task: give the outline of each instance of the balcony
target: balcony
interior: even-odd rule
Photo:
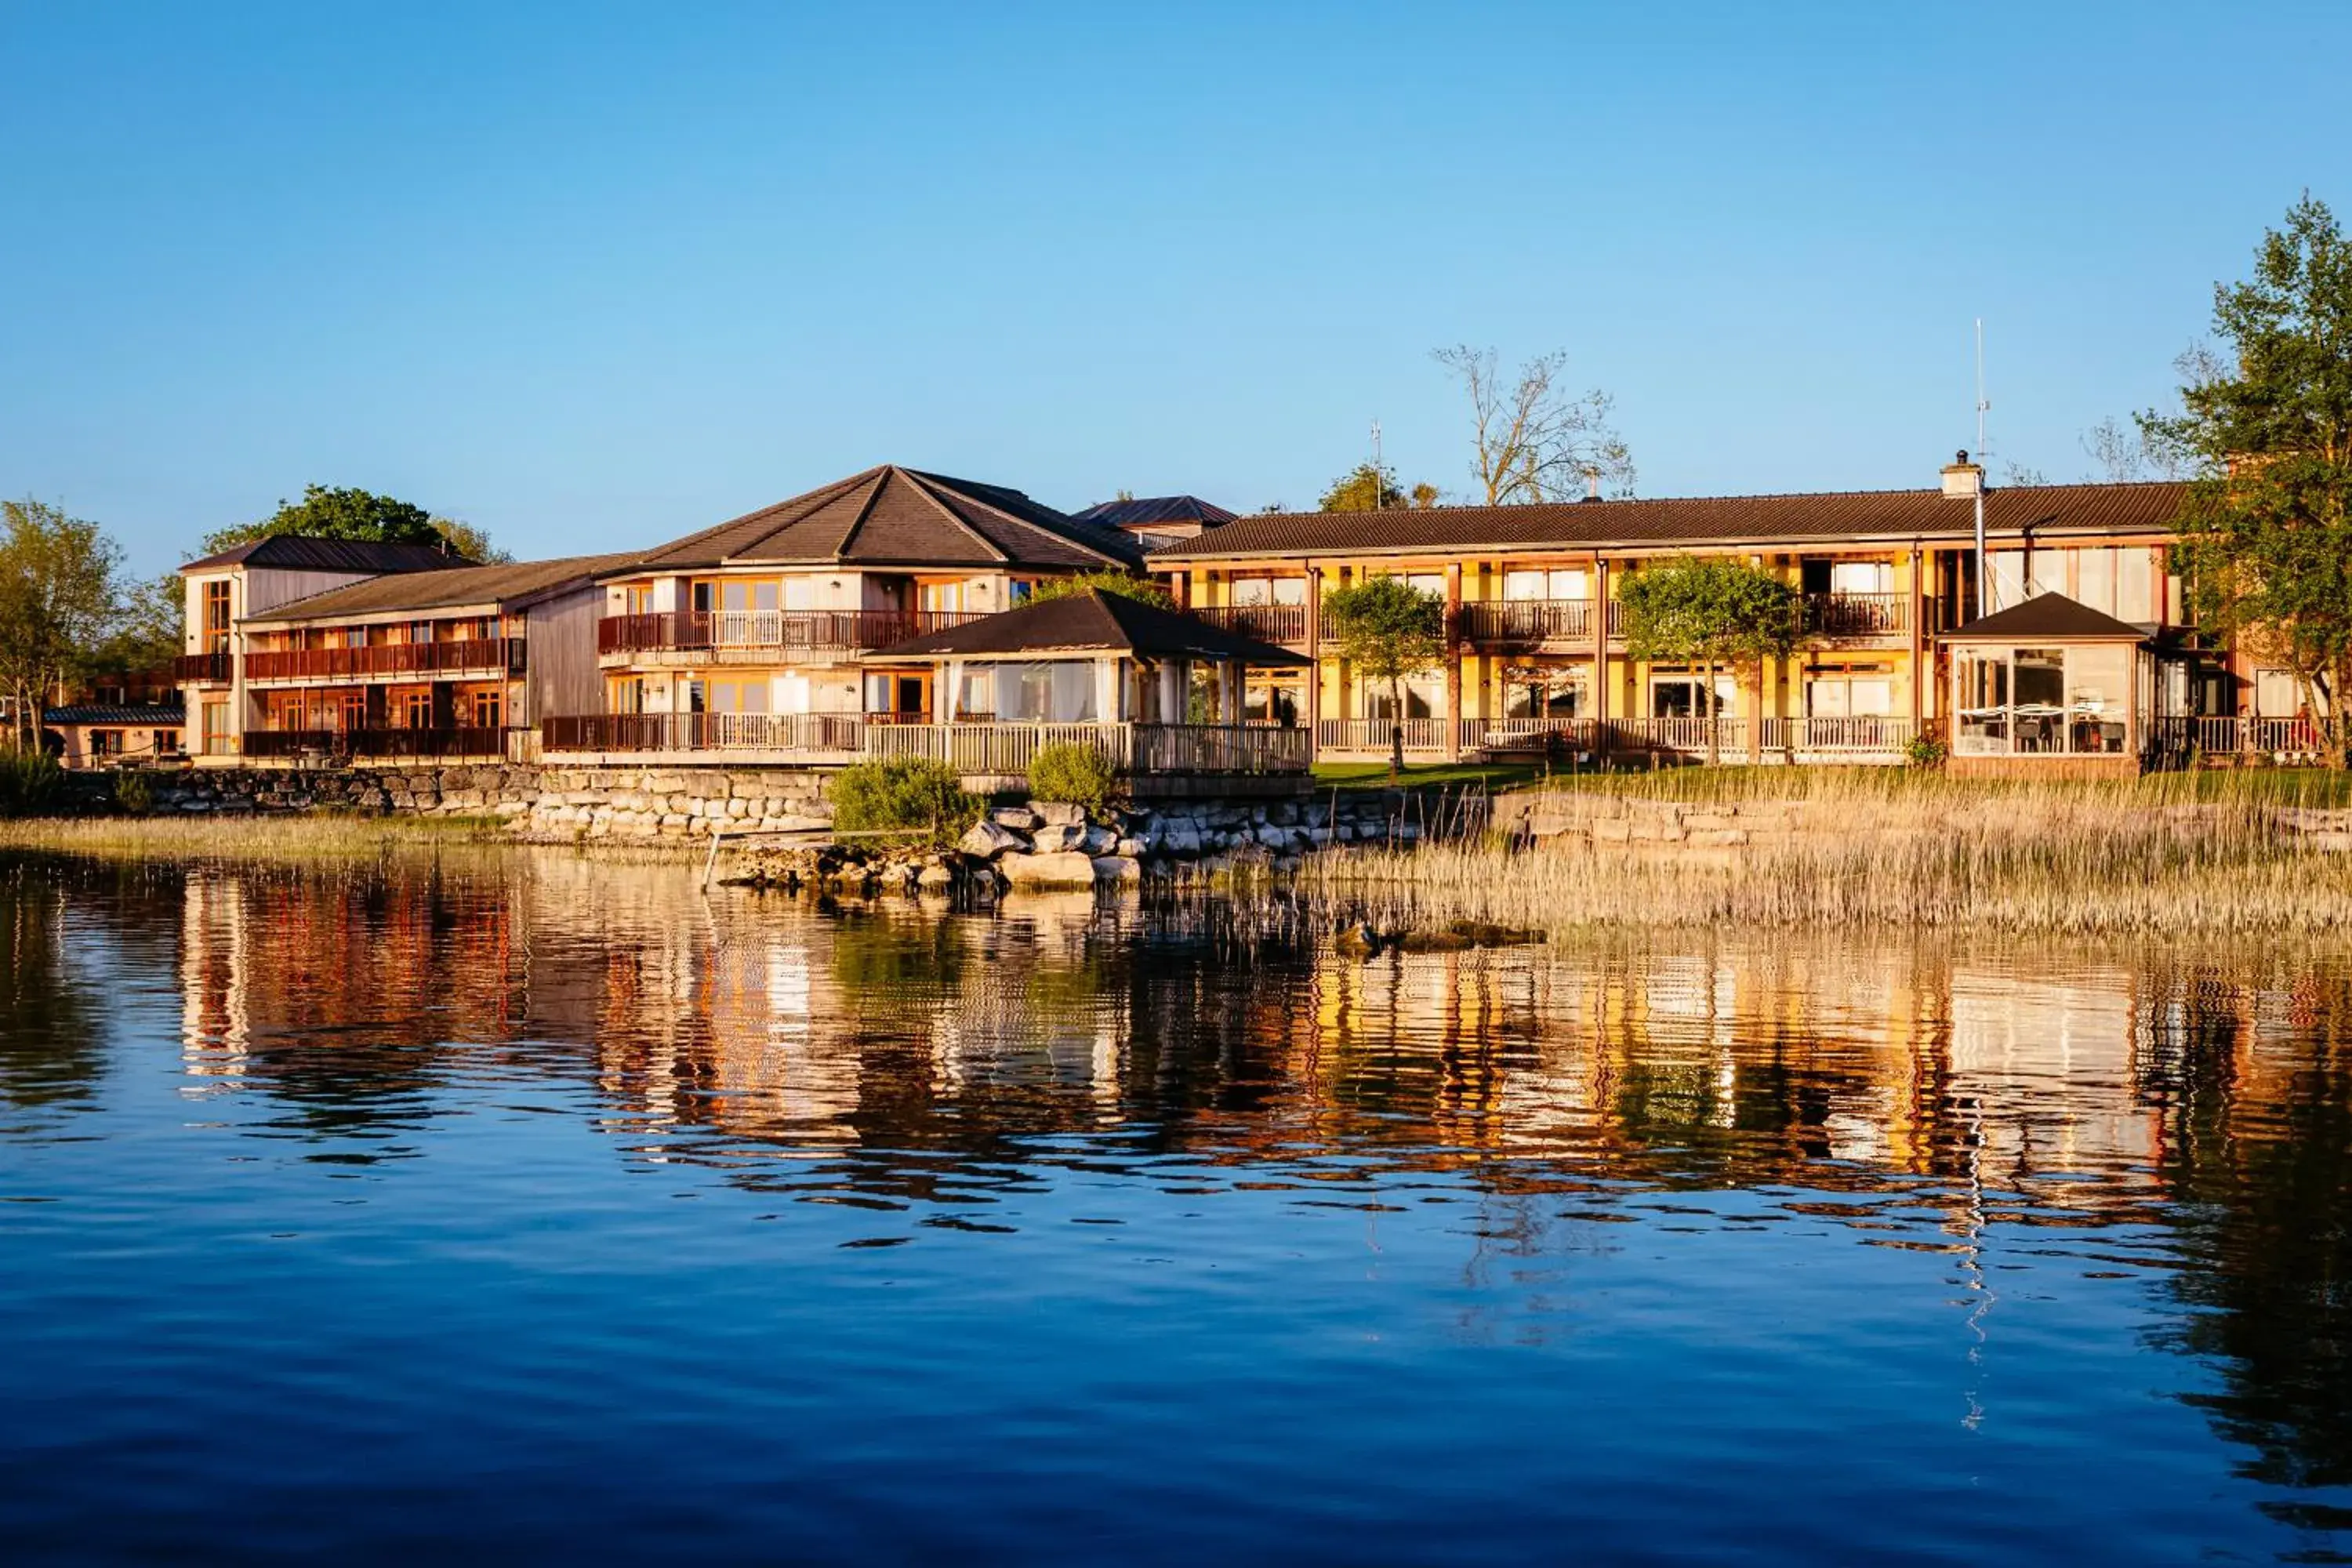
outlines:
[[[1219,628],[1283,647],[1304,647],[1309,640],[1310,621],[1307,605],[1258,604],[1192,607],[1188,613]]]
[[[787,656],[798,652],[855,652],[883,648],[980,618],[980,612],[867,610],[855,611],[680,611],[605,616],[598,622],[597,650],[604,657],[645,653],[746,652]]]
[[[599,753],[699,752],[782,752],[821,753],[851,759],[859,753],[866,720],[858,714],[702,713],[610,714],[550,717],[541,722],[542,752],[569,752]]]
[[[247,682],[383,679],[416,676],[499,678],[520,674],[525,667],[526,642],[519,637],[457,641],[373,645],[355,647],[327,647],[247,653],[243,661]]]
[[[1304,773],[1311,762],[1310,738],[1304,729],[1267,726],[998,722],[908,723],[889,715],[699,713],[551,717],[541,723],[541,753],[665,754],[789,753],[787,760],[816,764],[849,763],[870,757],[922,757],[943,761],[965,775],[1016,776],[1025,773],[1038,748],[1054,743],[1084,744],[1098,750],[1123,773],[1245,775]]]
[[[229,654],[224,648],[204,653],[179,656],[172,660],[171,673],[174,682],[226,684],[232,679]]]
[[[1841,638],[1873,638],[1907,636],[1910,628],[1909,596],[1906,593],[1818,592],[1802,595],[1801,628],[1804,635]]]
[[[1531,599],[1464,603],[1460,607],[1458,635],[1474,647],[1493,648],[1541,647],[1548,644],[1589,643],[1593,626],[1591,599]]]
[[[356,759],[458,758],[499,759],[519,756],[530,733],[528,730],[467,727],[443,729],[408,728],[340,730],[292,730],[248,731],[242,738],[242,754],[250,759],[314,761],[322,763],[341,763]]]

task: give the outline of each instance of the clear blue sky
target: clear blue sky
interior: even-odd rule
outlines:
[[[2342,5],[62,5],[0,0],[0,491],[53,499],[111,526],[143,568],[315,481],[375,488],[475,521],[526,556],[618,548],[679,533],[884,459],[1006,483],[1070,509],[1114,493],[1191,490],[1238,508],[1305,503],[1362,454],[1375,416],[1402,478],[1467,487],[1465,410],[1428,351],[1461,340],[1518,356],[1565,347],[1576,379],[1613,391],[1648,495],[1915,485],[1971,435],[1970,319],[1987,319],[1996,458],[2079,477],[2083,428],[2168,395],[2172,357],[2205,330],[2213,281],[2243,275],[2258,236],[2306,187],[2352,213],[2352,6]]]

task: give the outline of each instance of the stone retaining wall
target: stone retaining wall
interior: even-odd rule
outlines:
[[[155,813],[275,815],[313,812],[499,817],[526,842],[689,839],[757,832],[823,831],[833,820],[825,773],[798,769],[687,769],[480,764],[397,768],[155,770],[143,773]],[[1301,799],[1152,800],[1117,815],[1115,839],[1132,840],[1150,858],[1195,858],[1234,854],[1290,858],[1327,844],[1418,840],[1431,826],[1409,797],[1372,791]],[[110,809],[110,776],[76,775],[77,807],[92,812]]]

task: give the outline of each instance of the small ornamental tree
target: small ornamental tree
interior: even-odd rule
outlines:
[[[1173,602],[1166,588],[1155,581],[1109,568],[1038,581],[1032,588],[1027,602],[1037,603],[1078,596],[1094,590],[1131,599],[1160,608],[1172,608]]]
[[[1437,666],[1446,652],[1444,600],[1392,576],[1376,576],[1331,590],[1324,595],[1321,608],[1323,631],[1363,679],[1387,684],[1391,706],[1391,779],[1402,769],[1403,748],[1403,679]]]
[[[1701,687],[1707,721],[1708,763],[1719,763],[1719,707],[1713,686],[1716,667],[1729,663],[1750,693],[1750,712],[1759,706],[1763,659],[1786,656],[1794,645],[1798,623],[1798,596],[1790,585],[1762,570],[1735,561],[1695,559],[1642,569],[1624,579],[1621,595],[1628,657],[1644,662],[1673,661],[1697,665],[1704,671]],[[1761,761],[1761,725],[1749,726],[1751,763]]]
[[[2195,472],[2179,517],[2175,556],[2198,626],[2240,651],[2291,669],[2329,766],[2342,769],[2352,743],[2352,245],[2326,205],[2306,195],[2259,247],[2252,281],[2216,287],[2213,326],[2233,351],[2224,356],[2195,351],[2183,358],[2182,414],[2140,416],[2141,430],[2162,454],[2184,462]]]

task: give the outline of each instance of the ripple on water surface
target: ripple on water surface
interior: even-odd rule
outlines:
[[[991,915],[834,910],[698,889],[691,872],[544,856],[445,856],[329,874],[0,867],[0,1521],[15,1560],[529,1554],[1060,1560],[2322,1561],[2352,1548],[2352,1306],[2346,1300],[2352,1086],[2341,956],[2274,947],[2124,949],[1706,935],[1360,961],[1237,935],[1217,910],[1039,901]]]

